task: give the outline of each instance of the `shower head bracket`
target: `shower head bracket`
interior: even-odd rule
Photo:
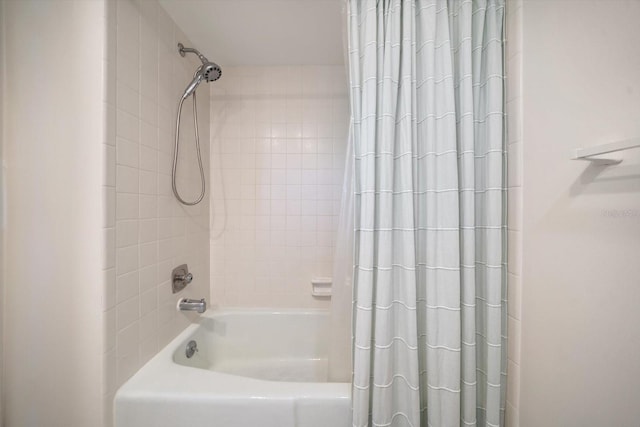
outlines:
[[[185,48],[183,44],[182,43],[178,43],[178,48],[179,54],[183,57],[187,56],[186,55]]]

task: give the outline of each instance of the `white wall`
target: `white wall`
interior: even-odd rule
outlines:
[[[279,67],[223,67],[223,78],[211,85],[212,185],[211,295],[213,303],[223,306],[304,307],[329,307],[329,300],[311,297],[311,278],[332,275],[333,251],[340,201],[349,114],[345,66],[291,66]]]
[[[2,415],[5,427],[33,427],[42,426],[79,427],[101,425],[102,351],[101,298],[103,245],[101,196],[103,119],[102,95],[104,71],[101,67],[104,43],[104,3],[100,1],[24,1],[4,2],[2,31],[5,67],[2,71],[4,112],[3,159],[5,163],[5,253],[4,332],[4,410]]]
[[[107,3],[107,47],[105,61],[107,90],[105,96],[107,135],[103,146],[106,162],[106,174],[102,182],[107,212],[104,228],[107,244],[108,261],[105,266],[104,328],[105,386],[103,393],[105,409],[105,425],[111,425],[111,406],[116,389],[122,384],[193,320],[198,314],[178,312],[175,307],[180,298],[209,298],[209,215],[208,192],[203,202],[193,207],[184,207],[177,202],[171,190],[171,175],[174,141],[173,137],[178,98],[191,80],[200,61],[193,55],[182,58],[177,51],[178,41],[190,46],[189,41],[155,0],[122,0]],[[200,192],[200,178],[194,146],[191,97],[184,105],[181,132],[181,148],[178,166],[178,187],[186,200],[194,200]],[[199,89],[198,114],[202,153],[207,181],[209,177],[209,90],[204,82]],[[186,262],[195,279],[183,292],[171,294],[171,273],[173,268]]]
[[[625,159],[620,166],[601,167],[569,159],[573,148],[640,136],[640,2],[632,0],[588,1],[569,0],[555,1],[525,0],[523,12],[523,154],[522,333],[520,423],[522,427],[555,426],[637,426],[640,415],[640,309],[640,261],[640,150],[609,155]]]
[[[3,148],[5,136],[4,118],[5,102],[4,79],[0,77],[0,100],[4,100],[0,104],[0,427],[3,425],[3,415],[4,397],[3,393],[4,339],[4,311],[3,313],[4,302],[6,298],[4,292],[4,267],[5,249],[4,245],[5,223],[5,165],[4,161]],[[4,41],[6,37],[4,33],[5,24],[4,21],[4,2],[0,1],[0,76],[6,75],[5,56],[5,52]]]

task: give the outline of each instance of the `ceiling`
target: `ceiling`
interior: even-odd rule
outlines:
[[[222,65],[275,65],[298,64],[302,65],[325,64],[340,64],[344,63],[343,42],[343,1],[339,0],[158,0],[164,8],[200,51],[211,60]]]

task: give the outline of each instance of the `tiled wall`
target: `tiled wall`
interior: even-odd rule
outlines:
[[[328,307],[329,300],[311,297],[311,278],[331,276],[335,231],[338,217],[349,119],[346,74],[344,66],[335,66],[223,67],[223,79],[211,85],[211,162],[212,168],[211,289],[212,303],[222,306],[309,307]]]
[[[184,207],[176,201],[171,189],[174,126],[178,98],[190,80],[199,62],[195,57],[182,58],[175,47],[179,41],[189,46],[189,41],[155,0],[121,0],[107,2],[107,51],[105,65],[107,71],[106,110],[107,135],[104,147],[107,164],[104,180],[104,194],[107,213],[105,227],[107,245],[104,300],[105,320],[105,425],[109,427],[113,396],[117,388],[169,341],[190,323],[190,316],[176,311],[176,301],[182,297],[200,298],[209,296],[209,206],[207,200],[194,207]],[[199,194],[200,183],[194,147],[192,105],[190,98],[184,106],[178,186],[186,199],[193,199]],[[204,86],[199,89],[199,115],[204,165],[208,177],[209,149],[209,90]],[[185,291],[172,295],[170,277],[173,267],[187,262],[195,278]]]
[[[506,45],[507,75],[507,115],[508,137],[508,238],[509,253],[508,258],[509,263],[508,272],[508,364],[507,368],[508,376],[506,423],[507,427],[519,427],[521,314],[522,240],[522,167],[523,163],[522,152],[523,137],[522,124],[522,6],[522,0],[508,0],[507,5],[507,41]]]

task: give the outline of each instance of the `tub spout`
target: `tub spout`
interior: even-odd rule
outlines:
[[[178,306],[179,310],[184,311],[196,311],[199,313],[204,313],[206,310],[206,302],[204,298],[199,300],[183,298],[179,302]]]

